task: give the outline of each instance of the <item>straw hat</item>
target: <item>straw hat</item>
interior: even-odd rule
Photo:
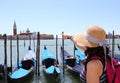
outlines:
[[[89,27],[86,31],[86,35],[87,34],[93,38],[97,39],[101,41],[104,41],[106,38],[106,33],[103,28],[102,28],[98,26],[93,26]],[[88,38],[87,40],[85,33],[84,35],[82,34],[77,34],[75,35],[74,36],[74,41],[79,43],[87,47],[97,47],[100,45],[98,44],[93,42],[88,40]]]

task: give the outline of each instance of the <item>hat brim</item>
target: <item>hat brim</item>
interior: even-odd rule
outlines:
[[[98,47],[99,45],[88,40],[87,39],[83,34],[77,34],[75,35],[74,36],[74,41],[78,43],[82,44],[87,47]]]

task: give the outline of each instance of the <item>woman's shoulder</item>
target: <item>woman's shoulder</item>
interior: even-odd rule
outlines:
[[[94,59],[96,60],[92,59],[94,60],[90,60],[87,65],[95,66],[99,65],[97,66],[102,66],[102,62],[100,60]]]
[[[90,69],[91,73],[93,71],[99,74],[100,76],[102,74],[103,66],[101,61],[99,60],[92,60],[88,62],[87,65],[87,70],[89,71]]]

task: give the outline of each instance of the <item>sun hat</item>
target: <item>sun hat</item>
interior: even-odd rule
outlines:
[[[74,35],[74,41],[87,47],[93,48],[92,47],[104,46],[102,45],[105,44],[106,44],[106,39],[105,41],[106,37],[106,33],[104,29],[98,26],[92,26],[88,27],[88,29],[86,30],[86,34],[78,34]]]

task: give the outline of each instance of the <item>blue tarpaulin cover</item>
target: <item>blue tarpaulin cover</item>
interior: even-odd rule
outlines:
[[[12,73],[11,78],[20,78],[26,75],[31,71],[27,70],[26,70],[22,68],[19,69]]]
[[[75,49],[75,53],[77,57],[78,56],[80,60],[85,60],[85,55],[83,51],[82,53],[82,51],[77,49],[76,51]]]
[[[42,55],[42,60],[44,60],[48,58],[55,59],[55,56],[46,49],[44,49],[44,51]]]
[[[51,66],[44,71],[47,73],[52,74],[54,71],[55,70],[58,72],[56,73],[60,73],[60,68],[53,66]]]

